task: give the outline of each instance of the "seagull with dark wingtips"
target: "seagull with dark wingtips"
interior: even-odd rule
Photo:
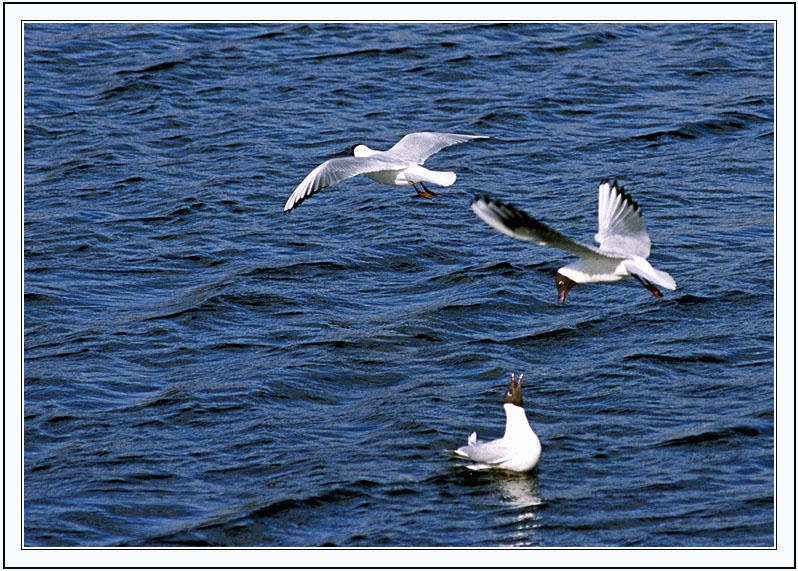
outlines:
[[[638,205],[616,181],[611,184],[606,178],[599,184],[598,213],[598,231],[593,238],[600,244],[598,248],[572,240],[533,218],[523,211],[511,205],[485,197],[476,197],[471,203],[471,209],[485,222],[498,231],[518,239],[558,248],[579,256],[579,260],[558,270],[555,278],[558,294],[557,303],[565,304],[566,293],[576,284],[599,282],[613,282],[632,275],[656,297],[663,297],[657,285],[673,291],[676,287],[674,279],[667,273],[653,268],[647,260],[650,252],[650,241]]]
[[[468,135],[427,132],[407,134],[388,151],[376,151],[362,144],[355,145],[352,149],[353,156],[330,159],[317,167],[307,175],[291,194],[284,207],[284,212],[288,212],[317,192],[340,181],[362,174],[382,184],[400,186],[412,186],[419,195],[428,199],[438,194],[426,188],[425,183],[446,187],[453,185],[456,179],[455,173],[428,170],[422,166],[428,157],[449,146],[477,139],[485,139],[489,137]],[[417,183],[424,189],[419,190]]]

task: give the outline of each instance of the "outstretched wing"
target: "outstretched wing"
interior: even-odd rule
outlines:
[[[615,260],[621,257],[610,255],[595,248],[578,242],[565,236],[533,218],[523,211],[509,204],[486,197],[476,197],[471,203],[471,209],[484,221],[489,225],[500,232],[520,240],[528,241],[541,245],[548,245],[571,253],[584,258]]]
[[[650,249],[650,240],[646,230],[638,204],[631,197],[616,181],[610,184],[609,179],[600,182],[598,202],[598,231],[594,238],[600,245],[600,251],[608,253],[614,253],[626,256],[636,255],[645,258],[649,257]]]
[[[323,163],[310,172],[291,194],[284,207],[284,212],[288,212],[317,192],[342,180],[361,174],[386,170],[396,170],[406,168],[409,164],[388,158],[378,157],[346,157],[331,159]]]
[[[489,137],[467,135],[427,132],[420,132],[406,135],[390,149],[383,154],[422,165],[428,157],[449,146],[477,139],[485,139]]]

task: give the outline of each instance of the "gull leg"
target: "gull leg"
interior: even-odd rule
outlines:
[[[420,183],[422,187],[429,195],[433,196],[437,196],[439,194],[437,193],[432,191],[427,188],[422,181],[419,181],[419,185]]]
[[[430,199],[431,199],[431,195],[429,193],[421,191],[416,187],[415,183],[410,182],[412,183],[411,184],[418,194],[419,195],[425,198]],[[424,186],[423,184],[422,182],[422,186]]]
[[[655,297],[659,298],[663,297],[662,293],[658,290],[659,289],[648,281],[642,278],[635,274],[632,274],[635,278],[651,292]]]

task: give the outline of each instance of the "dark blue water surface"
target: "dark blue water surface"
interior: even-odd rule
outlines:
[[[774,32],[771,24],[384,24],[159,25],[33,23],[24,26],[24,543],[28,546],[768,546],[774,543]],[[516,241],[485,226],[467,207],[475,192],[504,199],[578,240],[593,241],[598,181],[616,176],[640,204],[652,241],[651,263],[674,276],[679,288],[657,300],[635,281],[575,287],[565,307],[557,307],[553,273],[574,258],[557,250]],[[432,200],[358,176],[321,192],[287,215],[282,205],[310,169],[359,142],[386,149],[406,133],[424,130],[487,135],[492,139],[451,147],[432,157],[426,166],[458,172],[457,182]],[[501,436],[504,420],[501,401],[511,371],[524,374],[526,409],[543,447],[542,463],[531,475],[475,474],[445,454],[475,431],[486,438]]]

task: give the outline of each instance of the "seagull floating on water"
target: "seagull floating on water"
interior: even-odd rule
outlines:
[[[672,290],[676,288],[675,280],[667,273],[653,268],[647,260],[650,252],[650,241],[638,205],[624,189],[618,186],[617,180],[611,184],[606,178],[599,184],[598,213],[598,231],[594,237],[599,244],[598,248],[575,241],[550,228],[514,206],[485,197],[476,197],[471,203],[471,209],[484,221],[496,230],[518,239],[555,247],[577,255],[580,259],[576,262],[560,268],[555,279],[558,292],[558,303],[565,304],[566,293],[576,284],[596,282],[613,282],[632,275],[656,297],[661,298],[662,294],[654,284]]]
[[[454,451],[455,455],[476,462],[467,467],[474,470],[501,469],[516,472],[524,472],[533,469],[537,464],[541,455],[541,445],[539,439],[530,426],[525,412],[521,392],[521,382],[523,375],[519,376],[517,383],[511,373],[511,385],[504,397],[504,408],[506,416],[506,424],[504,436],[499,439],[487,442],[478,441],[476,431],[469,436],[467,445]]]
[[[386,151],[376,151],[360,143],[351,148],[353,156],[330,159],[312,170],[292,193],[285,205],[284,212],[288,212],[317,192],[342,180],[362,174],[380,183],[399,186],[412,186],[421,197],[430,198],[438,194],[426,188],[424,182],[447,187],[452,185],[457,178],[454,172],[431,171],[421,166],[428,157],[449,146],[477,139],[484,139],[489,137],[468,135],[427,132],[419,132],[406,135],[390,149]],[[419,190],[416,184],[420,184],[424,191]]]

